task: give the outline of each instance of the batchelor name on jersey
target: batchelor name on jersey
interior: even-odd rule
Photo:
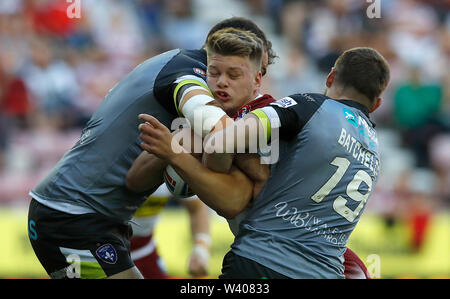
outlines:
[[[377,177],[379,173],[380,166],[379,159],[370,151],[364,147],[362,143],[358,141],[358,139],[353,136],[343,127],[337,141],[348,153],[350,153],[353,158],[372,171],[375,177]]]

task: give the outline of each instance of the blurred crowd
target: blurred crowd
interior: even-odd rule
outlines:
[[[384,215],[387,219],[416,214],[425,222],[434,211],[449,208],[450,198],[450,0],[242,0],[1,0],[0,5],[0,203],[14,203],[27,198],[27,193],[75,142],[80,137],[80,130],[111,88],[144,59],[173,48],[200,48],[210,27],[220,20],[233,16],[250,17],[265,31],[279,57],[269,69],[263,83],[263,91],[279,97],[299,92],[323,92],[325,77],[341,52],[349,47],[370,46],[380,51],[389,61],[392,74],[391,83],[384,96],[384,104],[373,116],[379,132],[382,160],[382,173],[373,198],[369,202],[368,210]]]

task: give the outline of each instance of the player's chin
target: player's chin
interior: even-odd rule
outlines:
[[[223,109],[228,115],[231,108],[232,110],[233,105],[229,102],[224,102],[220,101],[222,109]]]

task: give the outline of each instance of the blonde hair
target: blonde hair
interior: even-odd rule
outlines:
[[[254,63],[258,70],[260,70],[264,46],[263,41],[250,31],[246,31],[233,28],[226,28],[220,30],[209,36],[205,44],[205,48],[209,57],[213,54],[218,54],[224,56],[235,56],[247,58]]]

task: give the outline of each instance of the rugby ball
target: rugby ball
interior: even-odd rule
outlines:
[[[163,175],[164,181],[168,190],[169,190],[174,197],[179,198],[185,198],[193,196],[194,194],[188,185],[177,173],[173,168],[172,166],[168,165],[165,170]]]

